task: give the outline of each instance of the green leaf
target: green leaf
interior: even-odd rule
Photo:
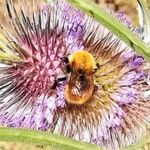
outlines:
[[[0,141],[3,142],[19,142],[27,144],[32,144],[45,146],[44,145],[50,146],[51,149],[58,150],[103,150],[93,144],[89,144],[87,143],[74,140],[73,140],[69,138],[64,137],[50,133],[47,132],[37,131],[30,130],[17,128],[5,128],[1,127],[0,130]]]
[[[84,142],[73,140],[72,139],[57,135],[52,133],[39,131],[30,130],[18,128],[8,128],[0,127],[0,142],[17,142],[27,144],[31,144],[45,146],[49,146],[45,148],[47,149],[54,150],[103,150],[99,147],[98,147],[95,145]],[[123,150],[138,150],[149,142],[149,138],[150,136],[148,134],[144,134],[139,143],[120,149]]]

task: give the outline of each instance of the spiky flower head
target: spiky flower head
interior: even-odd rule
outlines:
[[[99,24],[76,9],[73,8],[64,1],[57,1],[51,4],[37,4],[33,3],[31,10],[21,1],[20,8],[18,12],[11,0],[6,0],[6,4],[10,21],[10,28],[14,31],[10,32],[1,25],[2,37],[0,43],[1,48],[0,55],[0,123],[5,126],[14,127],[19,127],[50,131],[59,134],[76,139],[96,144],[108,149],[116,149],[136,142],[141,136],[150,120],[150,105],[149,96],[146,92],[150,89],[148,83],[149,65],[145,60],[130,49],[110,32]],[[85,50],[87,55],[92,61],[93,71],[89,73],[85,66],[89,63],[86,60]],[[83,99],[82,103],[77,102],[78,98],[87,98],[83,95],[90,90],[90,95],[88,99]],[[80,51],[83,55],[82,59],[76,59],[79,57],[73,57],[75,53]],[[69,67],[64,60],[68,56],[68,61],[74,62]],[[66,81],[57,82],[63,77],[68,77]],[[76,99],[71,99],[66,96],[67,94],[76,97]],[[128,24],[125,19],[120,20]],[[67,88],[72,88],[68,93]]]

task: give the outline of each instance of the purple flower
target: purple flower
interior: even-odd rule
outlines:
[[[119,105],[124,104],[131,104],[135,102],[137,94],[138,94],[138,91],[136,89],[127,87],[122,87],[124,88],[119,89],[119,91],[115,93],[112,97]]]
[[[23,128],[29,128],[38,130],[49,131],[79,140],[99,145],[110,150],[129,145],[139,140],[141,134],[145,131],[146,127],[145,122],[149,123],[150,117],[150,102],[148,96],[145,96],[145,92],[149,91],[149,86],[147,80],[149,71],[148,64],[141,56],[139,56],[109,31],[87,16],[71,6],[64,1],[57,1],[49,5],[43,4],[42,6],[37,3],[28,16],[26,12],[30,8],[23,7],[20,11],[16,11],[12,1],[6,0],[7,7],[12,30],[15,30],[11,33],[3,27],[1,28],[5,33],[6,39],[1,40],[2,48],[1,52],[4,57],[0,61],[0,124],[4,126]],[[68,101],[68,97],[64,93],[66,92],[67,86],[71,86],[71,91],[77,99],[92,87],[94,87],[89,99],[83,103],[77,105]],[[76,52],[85,52],[91,59],[78,66],[73,60],[75,68],[71,68],[71,59]],[[122,13],[115,16],[129,27],[130,24]],[[94,63],[91,74],[86,74],[89,70],[84,68],[93,59]],[[65,76],[66,80],[60,81]],[[76,62],[82,62],[78,58]],[[81,69],[76,68],[81,66],[84,67]],[[73,76],[77,76],[73,80],[71,80]],[[64,58],[68,58],[65,63]],[[140,135],[137,131],[141,131]]]
[[[122,12],[122,11],[118,13],[117,16],[120,21],[124,23],[127,27],[132,28],[133,26],[131,19],[127,16]]]
[[[131,60],[129,64],[129,67],[133,69],[136,68],[137,68],[141,65],[143,64],[144,60],[144,58],[140,56],[134,56]]]

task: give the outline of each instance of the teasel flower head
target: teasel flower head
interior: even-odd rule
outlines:
[[[0,55],[0,120],[0,124],[4,126],[23,128],[28,128],[47,131],[63,135],[74,139],[96,144],[107,149],[116,149],[137,142],[145,131],[146,127],[150,120],[150,110],[149,89],[150,88],[148,83],[149,65],[144,59],[133,51],[124,43],[102,26],[89,17],[85,15],[78,10],[72,7],[64,1],[56,1],[50,4],[37,4],[33,2],[31,10],[22,2],[18,11],[11,0],[6,0],[6,4],[10,21],[10,31],[1,25],[1,31],[2,31],[0,43],[1,48]],[[122,22],[127,23],[125,19],[121,19]],[[120,17],[116,18],[120,20]]]

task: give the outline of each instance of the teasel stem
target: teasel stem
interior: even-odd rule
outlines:
[[[19,128],[10,128],[0,127],[0,141],[3,142],[17,142],[26,144],[30,144],[44,146],[49,146],[47,147],[51,149],[64,150],[86,150],[102,150],[101,148],[93,144],[89,144],[85,142],[78,141],[51,133],[39,131],[23,129]],[[140,143],[123,148],[120,150],[137,150],[137,149],[142,147],[148,143],[149,141],[149,139],[146,135],[141,141]]]
[[[19,142],[27,144],[32,144],[44,146],[48,146],[53,149],[62,150],[86,150],[101,150],[100,148],[95,145],[77,141],[64,137],[56,135],[51,133],[39,131],[28,130],[19,128],[5,128],[1,127],[0,130],[0,141],[7,142]]]
[[[141,26],[144,33],[144,39],[145,43],[147,43],[150,47],[150,38],[149,40],[150,36],[150,12],[147,5],[146,0],[137,0],[138,4],[138,8],[139,22],[140,26]]]
[[[142,56],[150,62],[150,49],[146,46],[142,40],[141,40],[135,35],[126,27],[121,23],[108,14],[107,13],[106,11],[105,11],[101,8],[95,4],[91,2],[88,0],[66,0],[70,3],[84,12],[88,15],[90,16],[99,22],[104,26],[111,31],[118,37],[122,40],[130,47],[135,50],[138,54]]]

